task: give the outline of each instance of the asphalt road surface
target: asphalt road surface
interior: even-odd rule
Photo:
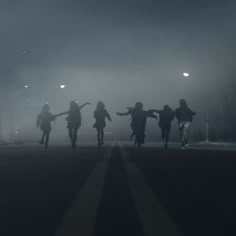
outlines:
[[[178,146],[172,145],[168,151],[151,144],[139,149],[123,143],[113,143],[101,148],[91,145],[83,145],[74,150],[66,146],[53,146],[46,150],[36,145],[8,146],[0,148],[0,235],[49,236],[121,236],[131,235],[138,236],[162,236],[184,235],[188,236],[211,235],[236,235],[236,192],[235,188],[236,172],[236,149],[231,147],[205,145],[193,146],[186,150],[180,150]]]

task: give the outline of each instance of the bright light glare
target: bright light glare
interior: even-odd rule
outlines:
[[[60,85],[60,88],[63,88],[61,89],[65,88],[65,85]]]
[[[191,75],[188,73],[184,72],[183,75],[185,77],[189,77]]]
[[[27,88],[30,86],[26,85],[23,87]]]

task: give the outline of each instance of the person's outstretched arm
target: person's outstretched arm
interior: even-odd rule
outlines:
[[[79,107],[81,109],[87,105],[91,105],[91,103],[89,102],[87,102],[83,104]]]
[[[68,112],[64,112],[54,115],[55,118],[60,116],[68,114],[70,112],[66,111]]]
[[[134,108],[128,107],[127,106],[128,111],[126,112],[122,112],[124,113],[117,112],[116,114],[120,116],[125,116],[130,115],[133,109]]]
[[[55,120],[57,116],[53,114],[50,114],[50,121],[54,121]]]
[[[189,107],[189,109],[190,111],[193,116],[194,116],[198,113],[192,111]]]
[[[118,112],[116,114],[120,116],[126,116],[130,114],[130,112],[126,112],[122,113]]]
[[[112,120],[109,113],[106,111],[106,116],[109,121],[111,121]]]
[[[150,109],[152,110],[148,110],[148,112],[153,113],[158,113],[158,115],[161,111],[162,110]]]
[[[157,117],[154,113],[153,115],[153,110],[148,110],[147,113],[147,117],[152,118],[158,119],[157,118]]]

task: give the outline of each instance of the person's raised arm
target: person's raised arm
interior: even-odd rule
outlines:
[[[87,105],[91,105],[91,103],[89,102],[87,102],[78,107],[81,109]]]

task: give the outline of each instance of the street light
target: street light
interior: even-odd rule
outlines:
[[[60,85],[61,90],[62,89],[65,88],[65,87],[64,83],[63,85]]]
[[[184,77],[189,77],[191,75],[189,73],[185,72],[183,74]]]

